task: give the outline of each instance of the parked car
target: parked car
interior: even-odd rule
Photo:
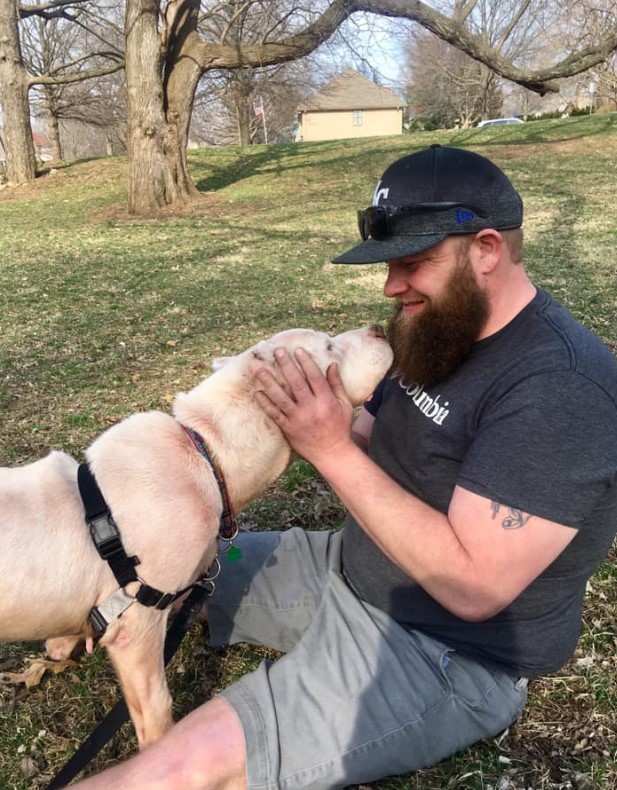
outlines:
[[[519,118],[515,117],[506,117],[508,118],[490,119],[481,121],[477,124],[477,128],[481,128],[493,126],[520,124],[525,122]]]

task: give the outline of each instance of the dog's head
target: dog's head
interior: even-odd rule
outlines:
[[[231,498],[238,510],[260,493],[283,472],[292,459],[291,447],[280,430],[261,409],[254,398],[254,392],[261,387],[255,375],[259,369],[268,368],[280,382],[280,369],[274,358],[274,349],[285,348],[292,358],[296,349],[301,348],[307,351],[324,374],[332,363],[338,364],[342,380],[350,401],[357,406],[367,400],[392,363],[392,352],[380,327],[371,326],[331,337],[325,333],[301,329],[288,330],[259,343],[235,356],[215,359],[212,364],[215,372],[188,393],[180,393],[174,401],[173,411],[177,421],[202,433],[229,482]]]
[[[281,332],[266,340],[260,342],[235,357],[220,357],[213,360],[212,366],[215,371],[226,369],[227,373],[241,375],[250,388],[258,369],[267,367],[278,377],[278,368],[274,359],[274,349],[285,348],[292,358],[295,350],[301,348],[307,351],[324,374],[332,363],[338,363],[344,386],[353,405],[360,405],[369,397],[380,380],[387,372],[392,362],[392,353],[381,327],[373,325],[360,329],[352,330],[336,336],[308,329],[293,329]]]

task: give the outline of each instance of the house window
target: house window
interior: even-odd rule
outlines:
[[[353,125],[356,126],[361,126],[362,124],[362,111],[361,109],[357,109],[353,111]]]

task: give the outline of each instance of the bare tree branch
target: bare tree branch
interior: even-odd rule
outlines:
[[[18,6],[19,16],[23,19],[33,16],[36,16],[47,19],[59,18],[74,19],[73,15],[69,14],[66,8],[78,6],[88,1],[86,0],[52,0],[49,2],[36,5],[30,5],[26,4]]]
[[[74,73],[61,76],[55,76],[52,74],[29,76],[28,83],[29,86],[42,85],[63,85],[81,82],[86,80],[108,75],[118,72],[124,68],[124,63],[121,62],[111,66],[96,68],[85,71],[79,71]]]
[[[480,36],[469,31],[457,19],[449,17],[419,0],[333,0],[316,20],[301,31],[277,40],[266,41],[260,44],[244,43],[240,46],[236,45],[206,42],[196,36],[191,39],[190,54],[203,70],[264,66],[296,59],[307,55],[332,36],[339,26],[355,12],[367,12],[393,18],[401,18],[415,21],[441,38],[485,65],[499,75],[542,95],[549,91],[557,92],[559,87],[555,80],[580,73],[605,61],[617,47],[617,30],[609,31],[602,40],[578,50],[552,66],[538,70],[518,67],[501,54],[496,46],[491,46]],[[461,14],[468,15],[475,3],[474,1],[460,6]],[[528,5],[526,1],[517,15],[519,20]]]
[[[508,26],[504,30],[498,41],[495,44],[497,50],[500,50],[512,33],[515,27],[517,26],[529,7],[531,0],[525,0],[521,2],[517,10],[516,14],[513,15]]]
[[[456,21],[463,25],[477,5],[477,0],[456,0],[453,15]]]
[[[617,47],[617,30],[609,31],[604,39],[593,45],[582,49],[550,67],[538,70],[517,67],[502,56],[492,47],[485,44],[479,36],[474,35],[437,10],[431,8],[419,0],[366,0],[353,3],[354,9],[383,14],[387,16],[408,18],[418,22],[441,38],[487,66],[496,73],[503,77],[543,95],[547,92],[557,92],[560,88],[554,80],[580,73],[603,62]]]

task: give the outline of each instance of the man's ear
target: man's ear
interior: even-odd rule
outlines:
[[[497,230],[491,229],[486,229],[478,232],[475,236],[472,243],[474,253],[472,258],[475,270],[478,275],[486,275],[491,273],[495,269],[501,258],[504,242],[502,235]]]

